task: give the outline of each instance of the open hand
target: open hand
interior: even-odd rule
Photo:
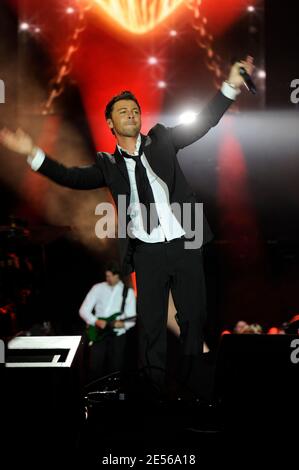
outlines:
[[[26,133],[22,129],[18,128],[16,132],[11,131],[6,128],[0,129],[0,143],[10,150],[14,152],[19,153],[25,155],[30,155],[34,156],[34,151],[35,147],[32,138]]]

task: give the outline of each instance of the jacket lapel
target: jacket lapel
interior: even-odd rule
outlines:
[[[116,147],[114,153],[114,155],[117,167],[122,176],[127,184],[128,188],[128,192],[130,192],[130,186],[129,177],[126,165],[124,159],[124,158],[120,153],[117,146]]]
[[[170,164],[169,160],[164,158],[164,156],[160,153],[156,151],[152,154],[150,147],[151,142],[151,138],[148,134],[148,136],[143,136],[145,140],[144,141],[144,151],[146,158],[155,174],[167,184],[170,194],[171,190],[173,181],[173,169]]]

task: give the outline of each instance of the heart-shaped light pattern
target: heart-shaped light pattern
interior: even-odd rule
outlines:
[[[95,0],[98,4],[108,15],[110,17],[125,29],[136,34],[143,34],[153,29],[173,12],[185,0]]]

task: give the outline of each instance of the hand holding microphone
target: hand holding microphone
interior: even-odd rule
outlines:
[[[257,90],[255,85],[251,77],[254,68],[253,61],[253,57],[248,55],[246,60],[239,61],[234,63],[231,68],[227,81],[230,84],[234,87],[238,89],[244,84],[251,93],[256,94]]]
[[[242,77],[243,77],[244,83],[246,87],[252,94],[256,94],[257,93],[257,89],[251,77],[243,66],[239,68],[239,72]]]

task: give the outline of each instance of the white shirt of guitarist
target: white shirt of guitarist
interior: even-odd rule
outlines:
[[[121,310],[123,295],[123,282],[119,281],[116,285],[111,286],[106,282],[95,284],[88,293],[79,310],[80,317],[89,325],[94,325],[97,318],[107,318]],[[118,319],[122,319],[136,316],[136,300],[134,292],[132,288],[129,288],[128,290],[123,313]],[[118,336],[124,334],[129,329],[135,325],[135,320],[130,321],[125,321],[125,328],[115,328],[114,331]]]

